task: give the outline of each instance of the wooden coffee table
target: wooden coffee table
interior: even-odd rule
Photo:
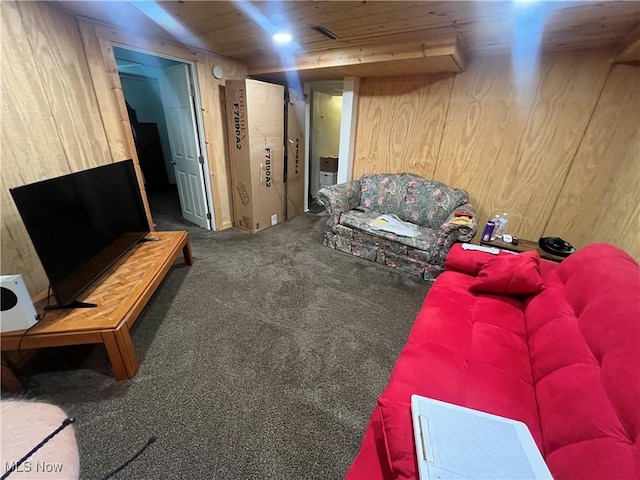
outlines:
[[[486,241],[480,240],[480,245],[488,246],[521,253],[534,250],[538,252],[541,258],[542,258],[556,262],[562,262],[566,257],[557,256],[544,251],[539,247],[538,242],[524,239],[519,239],[518,245],[514,245],[506,242],[499,238],[494,239],[496,240]]]
[[[187,265],[192,265],[193,261],[189,239],[185,231],[172,232],[152,232],[149,237],[158,237],[159,241],[144,242],[137,245],[105,273],[78,300],[98,304],[96,308],[87,308],[47,311],[43,319],[25,334],[25,330],[2,333],[0,337],[3,356],[2,387],[13,392],[21,385],[5,361],[5,352],[82,344],[104,344],[112,366],[114,377],[118,380],[130,379],[136,375],[139,366],[131,337],[130,330],[145,306],[171,268],[178,256],[182,254]],[[45,300],[36,303],[36,308],[42,316]]]

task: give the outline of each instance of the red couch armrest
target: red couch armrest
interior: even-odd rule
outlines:
[[[445,260],[444,270],[453,271],[476,277],[483,266],[491,259],[496,257],[496,255],[484,252],[473,250],[466,250],[462,249],[462,244],[454,244],[450,250]],[[560,264],[543,259],[540,263],[540,271],[543,278],[550,272],[556,270]],[[499,250],[499,256],[508,255],[512,255],[515,253]]]
[[[361,447],[352,464],[346,474],[345,480],[390,480],[394,479],[389,462],[379,411],[380,407],[376,406],[365,431]]]
[[[445,270],[455,271],[472,276],[477,276],[480,270],[490,259],[495,258],[495,255],[489,253],[473,250],[465,250],[462,248],[462,244],[454,244],[450,250],[445,260]],[[510,253],[500,251],[499,255],[513,255]]]
[[[411,412],[411,405],[403,402],[395,402],[380,398],[378,402],[378,410],[388,465],[392,469],[393,478],[397,480],[414,480],[417,476],[418,471],[413,432]]]

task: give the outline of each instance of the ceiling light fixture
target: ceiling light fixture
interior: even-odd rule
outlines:
[[[280,44],[286,44],[292,41],[292,36],[290,33],[284,32],[279,32],[274,34],[273,34],[272,38],[275,43]]]

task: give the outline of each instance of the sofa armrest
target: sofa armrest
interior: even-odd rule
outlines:
[[[320,189],[318,193],[318,202],[325,207],[327,214],[327,231],[331,231],[335,230],[335,226],[339,223],[340,215],[353,209],[360,205],[360,180],[356,180]]]
[[[458,242],[468,242],[473,238],[477,230],[477,213],[474,207],[470,204],[463,204],[455,209],[441,226],[438,232],[438,238],[442,241],[449,240],[443,243],[451,244]],[[473,214],[469,225],[462,225],[451,222],[456,218],[455,214],[462,211],[465,212],[469,212]]]
[[[497,256],[487,252],[472,250],[464,250],[461,243],[452,246],[447,255],[444,266],[445,271],[454,271],[476,277],[480,271],[488,261],[498,256],[509,255],[501,250]]]
[[[360,205],[360,180],[355,180],[349,182],[320,189],[318,196],[319,203],[325,206],[328,212],[338,211],[342,212],[346,212]]]

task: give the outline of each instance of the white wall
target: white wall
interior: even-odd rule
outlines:
[[[311,159],[311,177],[310,192],[312,196],[316,195],[319,188],[320,157],[327,156],[337,156],[339,152],[341,119],[342,109],[342,95],[330,95],[317,91],[313,91],[313,97],[311,127],[312,132]]]
[[[121,72],[121,82],[125,97],[130,106],[135,109],[138,121],[141,122],[156,123],[158,126],[158,130],[163,152],[165,168],[167,172],[169,183],[176,184],[174,168],[171,162],[171,152],[168,133],[166,123],[161,97],[158,76],[164,73],[161,70],[149,67],[143,67],[146,75],[152,74],[155,78],[128,75]]]

